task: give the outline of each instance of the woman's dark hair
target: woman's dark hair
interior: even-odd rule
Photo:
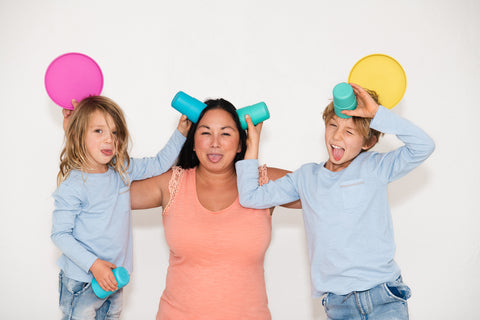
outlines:
[[[187,135],[186,141],[181,150],[178,159],[177,165],[184,169],[188,169],[196,167],[199,163],[198,158],[194,150],[194,137],[198,124],[208,110],[220,109],[229,113],[235,122],[237,129],[239,132],[239,138],[241,147],[241,151],[237,153],[234,159],[234,163],[243,159],[246,151],[246,131],[242,129],[236,109],[229,101],[222,99],[211,99],[204,102],[207,106],[204,108],[199,117],[197,122],[192,124]]]

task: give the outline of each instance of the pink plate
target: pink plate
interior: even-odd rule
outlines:
[[[100,94],[103,87],[103,75],[101,70],[97,63],[91,58],[86,55],[79,53],[66,53],[53,60],[47,69],[45,76],[45,84],[46,90],[49,96],[55,103],[63,108],[73,110],[72,99],[79,101],[86,97]]]

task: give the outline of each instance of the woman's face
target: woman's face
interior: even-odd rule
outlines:
[[[194,138],[194,150],[200,162],[199,166],[202,166],[209,170],[218,172],[226,169],[231,170],[234,165],[234,159],[237,153],[241,151],[239,133],[234,120],[231,115],[227,111],[220,109],[213,109],[206,112],[198,123]]]

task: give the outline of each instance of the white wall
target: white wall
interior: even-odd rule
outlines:
[[[240,107],[262,101],[268,104],[272,117],[264,126],[261,155],[261,161],[273,166],[296,169],[301,163],[325,160],[321,113],[331,97],[331,90],[336,83],[346,80],[353,64],[363,56],[378,52],[394,56],[407,72],[408,86],[404,99],[393,111],[420,125],[434,138],[438,146],[432,157],[410,174],[389,186],[397,245],[397,260],[413,293],[409,305],[412,319],[478,319],[473,303],[480,284],[479,198],[480,174],[477,163],[480,154],[478,138],[480,67],[480,2],[473,0],[346,1],[212,0],[142,1],[0,0],[0,138],[2,154],[0,166],[4,171],[1,188],[0,215],[1,284],[0,319],[59,319],[56,259],[59,253],[50,240],[52,199],[63,137],[61,110],[50,101],[42,84],[47,65],[59,54],[74,51],[86,53],[100,63],[105,79],[103,94],[116,100],[125,110],[133,137],[132,156],[152,155],[165,144],[180,115],[169,106],[176,91],[182,90],[198,98],[223,97]],[[301,211],[278,209],[274,214],[273,238],[265,263],[270,308],[274,319],[325,319],[320,301],[310,299],[309,271]],[[160,209],[134,213],[135,271],[127,288],[123,319],[153,319],[164,284],[168,255],[163,233]],[[395,138],[387,137],[376,149],[387,150],[399,144]]]

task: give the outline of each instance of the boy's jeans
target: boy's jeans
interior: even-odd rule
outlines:
[[[115,292],[105,299],[101,299],[96,296],[93,291],[90,283],[81,282],[69,278],[64,275],[63,271],[61,271],[59,277],[59,302],[60,308],[63,313],[62,320],[110,320],[119,319],[122,308],[122,302],[123,288]]]
[[[369,290],[352,292],[346,295],[336,295],[332,293],[327,293],[323,298],[322,302],[329,320],[341,319],[346,320],[360,319],[365,320],[374,320],[378,319],[385,320],[393,319],[398,320],[405,320],[409,319],[408,313],[407,300],[411,295],[409,287],[403,283],[400,276],[396,281],[383,283]]]

